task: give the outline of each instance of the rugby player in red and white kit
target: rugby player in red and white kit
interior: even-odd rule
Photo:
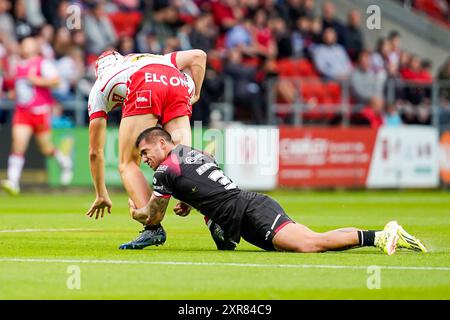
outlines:
[[[35,38],[27,37],[20,42],[20,58],[15,69],[15,88],[16,107],[12,121],[12,140],[11,153],[8,159],[7,179],[1,182],[2,189],[15,196],[20,192],[19,183],[25,159],[24,155],[28,147],[30,138],[34,134],[40,151],[47,156],[54,156],[61,169],[61,184],[66,185],[72,181],[72,161],[69,155],[65,155],[53,146],[51,139],[51,110],[54,100],[51,93],[51,89],[59,84],[59,78],[57,70],[50,61],[43,58],[40,54],[39,44]]]
[[[112,205],[105,183],[103,151],[105,143],[107,113],[115,108],[122,107],[122,118],[119,131],[119,169],[122,181],[132,202],[139,208],[147,204],[151,195],[151,191],[140,168],[140,156],[134,144],[137,137],[144,129],[155,126],[159,123],[174,137],[175,142],[191,145],[191,130],[189,120],[192,113],[192,106],[199,98],[206,67],[206,53],[201,50],[185,50],[164,55],[142,54],[132,54],[125,57],[114,51],[105,52],[98,59],[96,63],[97,80],[90,94],[88,105],[90,121],[89,127],[90,153],[90,166],[96,192],[96,198],[88,212],[88,216],[103,217],[105,209],[110,213]],[[136,220],[144,224],[148,216],[131,216]],[[186,209],[185,204],[179,203],[176,208]],[[181,71],[186,71],[192,75],[192,79]]]

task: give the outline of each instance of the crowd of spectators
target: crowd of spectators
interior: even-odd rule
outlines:
[[[76,93],[86,98],[94,80],[93,64],[100,53],[108,49],[115,49],[124,54],[135,52],[149,52],[157,54],[194,48],[205,50],[208,54],[208,66],[201,98],[194,110],[193,119],[208,123],[210,119],[210,107],[212,102],[223,100],[227,78],[232,79],[232,97],[237,119],[259,124],[267,122],[267,94],[275,87],[277,101],[293,103],[302,95],[295,83],[280,75],[279,62],[286,59],[301,60],[309,63],[319,82],[349,83],[353,111],[374,127],[383,123],[398,125],[402,123],[431,123],[430,85],[435,78],[431,72],[431,62],[415,54],[402,50],[401,35],[393,30],[387,38],[380,39],[374,48],[368,47],[363,38],[363,21],[360,11],[351,9],[345,22],[337,18],[335,4],[327,1],[318,9],[314,0],[73,0],[0,0],[0,68],[2,83],[2,99],[7,99],[14,82],[12,69],[17,58],[17,43],[24,37],[33,36],[38,38],[42,49],[42,55],[56,64],[62,80],[54,94],[62,106],[74,100]],[[440,79],[450,79],[450,65],[448,61],[436,76]],[[391,80],[415,85],[397,86],[391,96],[386,84]],[[450,88],[441,90],[442,99],[448,101]],[[55,116],[66,114],[61,106],[55,108]],[[284,117],[279,121],[290,121]]]

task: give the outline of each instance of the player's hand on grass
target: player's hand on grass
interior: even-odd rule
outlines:
[[[105,210],[106,209],[109,214],[111,213],[112,203],[108,195],[104,195],[106,196],[97,196],[91,207],[87,212],[87,216],[92,217],[95,215],[95,219],[99,219],[99,214],[101,218],[103,218]]]
[[[177,203],[173,210],[175,213],[176,214],[183,217],[187,216],[190,212],[192,207],[185,203],[180,201],[180,202]]]

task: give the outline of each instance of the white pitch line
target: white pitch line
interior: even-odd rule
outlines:
[[[36,232],[67,232],[86,231],[98,231],[94,229],[12,229],[10,230],[0,230],[0,233],[17,233]]]
[[[439,267],[441,266],[434,267],[404,266],[380,266],[376,265],[364,266],[329,265],[299,264],[254,264],[238,263],[216,262],[187,262],[177,261],[179,262],[171,261],[145,261],[123,260],[100,260],[78,259],[51,259],[29,258],[0,258],[0,262],[13,262],[58,263],[69,263],[92,264],[107,264],[152,265],[171,265],[194,266],[214,266],[237,267],[273,268],[306,268],[329,269],[366,269],[373,266],[379,267],[380,269],[397,270],[409,270],[432,271],[450,271],[450,267]]]

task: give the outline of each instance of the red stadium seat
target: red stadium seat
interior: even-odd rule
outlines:
[[[448,21],[447,16],[447,12],[443,11],[444,10],[440,7],[438,2],[434,0],[415,0],[414,2],[414,6],[416,10],[421,11],[427,14],[427,15],[441,23],[450,28],[450,21]]]
[[[317,72],[315,71],[314,67],[311,62],[306,59],[280,59],[277,63],[277,69],[280,75],[280,76],[287,77],[311,78],[317,78],[318,76]]]
[[[341,102],[341,88],[339,84],[335,82],[329,82],[324,85],[327,95],[335,104]]]
[[[299,73],[299,76],[306,77],[317,78],[318,76],[317,72],[316,72],[314,67],[313,64],[306,59],[300,59],[297,65]]]

